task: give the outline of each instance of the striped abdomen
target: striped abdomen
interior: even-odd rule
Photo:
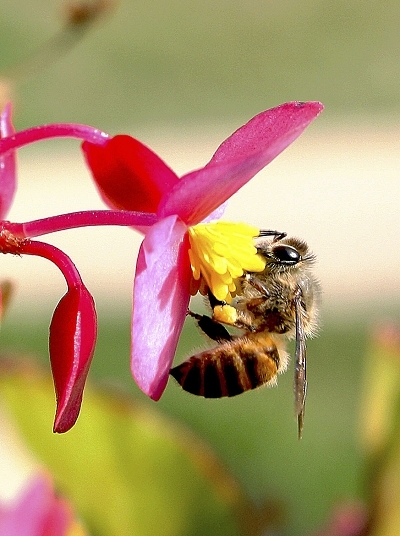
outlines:
[[[237,395],[247,390],[256,388],[267,383],[274,383],[278,373],[283,371],[286,367],[286,353],[279,353],[275,342],[269,334],[258,333],[239,337],[231,341],[222,343],[212,349],[199,353],[176,367],[170,370],[170,374],[176,379],[183,389],[193,394],[210,398],[228,397]]]

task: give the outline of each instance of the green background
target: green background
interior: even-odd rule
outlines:
[[[233,115],[246,119],[261,110],[289,100],[322,100],[330,114],[356,115],[399,110],[400,78],[400,41],[399,34],[400,4],[395,0],[387,0],[382,2],[306,0],[193,1],[189,2],[155,0],[151,3],[125,0],[118,3],[114,12],[99,22],[71,52],[47,68],[25,79],[18,87],[18,123],[20,127],[54,121],[80,121],[108,129],[136,123],[179,122],[229,118]],[[3,71],[24,60],[36,49],[52,38],[62,25],[63,2],[49,4],[45,1],[1,0],[0,25],[1,47],[0,67]]]
[[[151,402],[138,389],[131,378],[129,368],[129,310],[119,316],[111,313],[108,318],[100,312],[99,339],[89,379],[101,386],[116,388],[163,415],[171,416],[195,432],[210,445],[256,506],[266,501],[278,501],[283,528],[279,534],[290,535],[309,534],[324,522],[333,506],[341,502],[367,496],[364,481],[363,451],[359,438],[359,422],[363,377],[364,359],[368,346],[368,316],[359,315],[342,323],[334,318],[325,319],[325,327],[321,336],[309,343],[309,390],[303,439],[298,442],[296,423],[293,413],[292,369],[278,379],[278,388],[256,390],[232,399],[206,400],[188,395],[171,379],[163,396],[158,403]],[[25,354],[33,353],[47,364],[47,321],[21,320],[17,323],[4,322],[0,340],[3,351],[8,349]],[[189,321],[178,352],[177,362],[204,343],[198,332]],[[87,426],[87,421],[78,420],[76,428]],[[48,420],[47,428],[50,435],[52,422]],[[29,411],[26,407],[25,419],[29,419]],[[85,415],[85,400],[81,412]]]

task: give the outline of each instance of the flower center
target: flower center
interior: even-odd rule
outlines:
[[[189,256],[194,280],[199,281],[196,291],[200,288],[200,292],[205,293],[208,287],[218,300],[230,303],[236,291],[236,279],[242,276],[245,272],[262,272],[265,267],[265,259],[258,254],[253,239],[258,236],[260,232],[258,228],[247,224],[224,221],[218,221],[209,223],[202,223],[189,228],[189,239],[190,243]]]

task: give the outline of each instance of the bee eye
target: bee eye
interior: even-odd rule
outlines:
[[[286,245],[279,245],[273,248],[273,254],[276,259],[283,264],[297,264],[301,260],[301,256],[297,250],[294,247]]]

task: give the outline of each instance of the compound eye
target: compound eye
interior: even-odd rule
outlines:
[[[294,247],[286,245],[279,245],[273,248],[273,255],[283,264],[297,264],[301,260],[301,256],[297,250]]]

